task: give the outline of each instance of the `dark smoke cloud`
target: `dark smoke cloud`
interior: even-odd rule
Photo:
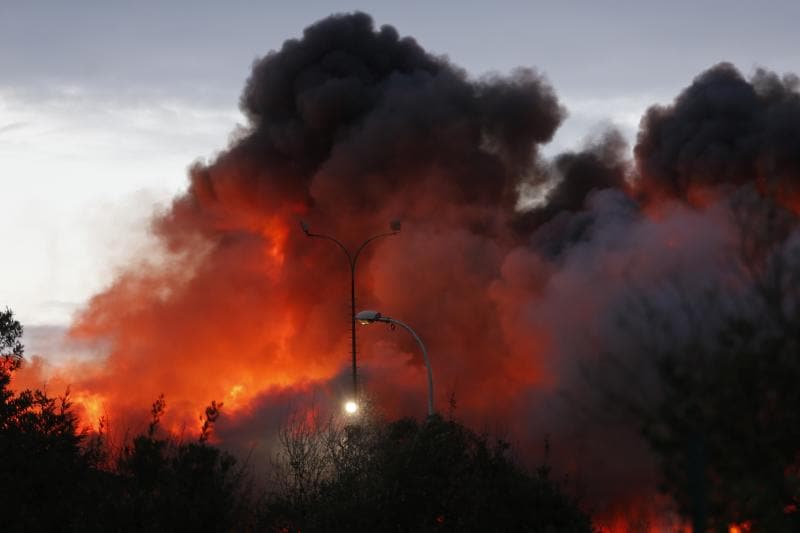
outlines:
[[[193,177],[193,194],[221,200],[217,191],[224,186],[237,189],[259,208],[283,206],[288,200],[320,209],[370,209],[394,192],[416,195],[436,170],[436,185],[455,202],[512,206],[520,168],[527,167],[536,156],[535,145],[549,140],[565,115],[552,90],[542,78],[531,70],[521,69],[507,77],[496,76],[474,81],[444,58],[428,54],[410,37],[401,38],[391,25],[376,30],[369,15],[360,13],[329,17],[305,29],[302,39],[286,41],[281,49],[256,62],[240,103],[251,124],[243,138],[211,168],[196,168]],[[234,180],[217,176],[230,168],[238,174]]]
[[[603,353],[630,352],[636,376],[653,375],[650,354],[624,347],[627,337],[648,335],[647,324],[633,333],[615,321],[628,304],[633,285],[676,317],[682,312],[668,281],[677,279],[692,295],[737,274],[735,230],[723,199],[695,210],[683,201],[694,184],[712,186],[776,179],[788,188],[800,177],[800,115],[796,79],[760,71],[748,82],[730,65],[721,64],[704,73],[668,107],[651,108],[643,120],[636,149],[638,185],[657,194],[638,203],[631,195],[631,165],[620,135],[612,131],[582,150],[542,161],[536,146],[551,139],[565,113],[545,79],[530,69],[476,79],[388,26],[376,29],[368,15],[360,13],[325,18],[255,63],[240,103],[249,122],[218,157],[191,167],[189,189],[154,219],[154,230],[164,247],[162,256],[133,264],[90,302],[71,328],[73,337],[111,346],[103,363],[63,371],[89,422],[99,414],[143,413],[160,392],[167,393],[169,428],[191,427],[210,399],[225,402],[218,433],[225,445],[244,450],[270,438],[289,408],[311,394],[336,408],[348,383],[349,273],[340,251],[330,244],[305,238],[297,226],[297,217],[351,245],[379,231],[398,214],[404,221],[401,235],[372,244],[358,263],[358,307],[378,309],[413,325],[430,350],[440,410],[454,392],[460,418],[472,425],[504,428],[522,443],[540,448],[546,434],[552,435],[561,471],[582,472],[598,506],[626,505],[654,483],[648,453],[627,427],[621,434],[599,418],[583,420],[554,405],[565,390],[584,403],[593,401],[580,369],[604,370]],[[412,338],[375,326],[359,333],[362,384],[389,416],[424,413],[424,369]],[[518,212],[519,190],[542,185],[548,190],[539,207]]]
[[[109,412],[141,409],[166,392],[173,426],[196,421],[196,415],[211,399],[224,402],[230,417],[246,412],[251,402],[283,393],[290,396],[310,383],[330,383],[348,361],[347,267],[335,246],[304,238],[296,219],[303,215],[312,226],[352,244],[386,227],[386,222],[399,215],[405,226],[401,236],[372,245],[359,261],[359,306],[382,309],[415,325],[435,356],[441,396],[458,389],[465,411],[487,416],[513,403],[514,388],[541,381],[538,332],[515,335],[502,324],[493,307],[496,298],[513,303],[514,295],[490,294],[509,246],[516,238],[509,229],[519,186],[539,160],[537,145],[550,139],[565,114],[548,83],[531,69],[520,69],[507,76],[472,77],[388,26],[376,29],[367,14],[329,16],[255,63],[240,103],[250,123],[236,132],[228,148],[212,160],[192,166],[188,191],[154,219],[154,231],[164,245],[162,257],[144,258],[88,303],[71,330],[74,337],[107,341],[110,352],[102,367],[73,381],[73,389],[93,401],[92,416],[105,404]],[[385,331],[361,332],[365,385],[378,390],[389,414],[406,413],[417,406],[422,365],[413,339],[396,334],[384,343]],[[133,372],[139,377],[135,386],[121,377]]]
[[[557,156],[544,171],[546,177],[542,186],[549,188],[544,199],[539,206],[518,213],[513,222],[515,229],[520,233],[529,234],[535,229],[561,214],[570,219],[569,223],[562,222],[553,224],[565,232],[563,237],[559,239],[564,245],[579,238],[593,218],[587,214],[581,217],[574,217],[567,214],[584,211],[586,200],[590,193],[605,189],[626,190],[627,186],[626,178],[629,173],[629,164],[626,156],[627,145],[621,133],[616,130],[609,130],[599,139],[578,152],[565,152]],[[550,245],[550,253],[556,253],[563,245],[557,245],[554,250]]]
[[[652,106],[643,118],[635,149],[635,154],[642,187],[651,192],[686,198],[693,186],[753,183],[781,189],[796,194],[800,179],[800,97],[797,77],[793,75],[780,76],[765,70],[758,70],[750,80],[746,80],[735,67],[727,63],[720,63],[701,74],[668,106]]]
[[[588,193],[580,210],[565,210],[557,212],[553,217],[540,225],[529,237],[528,242],[532,249],[543,256],[555,260],[581,243],[592,240],[595,236],[609,231],[609,227],[622,228],[633,224],[641,215],[640,206],[619,189],[610,188],[593,190]]]

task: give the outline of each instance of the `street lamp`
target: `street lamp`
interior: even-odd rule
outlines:
[[[355,415],[357,412],[359,408],[358,404],[354,400],[350,400],[346,402],[344,407],[346,412],[350,415]]]
[[[311,231],[309,226],[305,221],[301,220],[299,222],[302,229],[306,236],[314,238],[322,238],[333,242],[342,250],[347,258],[350,267],[351,279],[351,338],[352,366],[353,398],[345,404],[345,410],[350,414],[355,414],[359,408],[357,403],[358,395],[357,371],[356,352],[356,336],[355,287],[355,277],[356,265],[361,252],[368,244],[381,237],[396,235],[401,230],[401,224],[399,220],[392,220],[389,226],[390,231],[372,236],[360,244],[353,255],[338,239],[328,235],[315,233]]]
[[[379,312],[372,310],[365,310],[358,313],[355,317],[362,325],[367,325],[376,322],[384,322],[393,325],[398,325],[404,328],[411,334],[418,344],[422,352],[424,361],[427,369],[428,391],[428,417],[434,415],[433,399],[434,395],[432,371],[426,348],[420,338],[412,328],[403,322],[383,315]]]

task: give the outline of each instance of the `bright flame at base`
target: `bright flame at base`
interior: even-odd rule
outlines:
[[[356,402],[351,400],[346,402],[344,407],[346,412],[351,415],[355,414],[358,410],[358,406]]]

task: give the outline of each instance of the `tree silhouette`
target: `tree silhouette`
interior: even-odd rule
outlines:
[[[163,393],[151,406],[151,419],[146,433],[137,436],[124,449],[116,464],[116,471],[121,491],[121,499],[117,502],[114,514],[120,523],[130,524],[134,529],[144,531],[230,531],[239,526],[247,513],[247,495],[242,491],[245,472],[231,455],[207,444],[214,421],[219,415],[220,404],[213,402],[206,410],[205,422],[197,441],[185,443],[168,434],[162,434],[159,428],[162,416],[167,408]]]
[[[51,531],[71,529],[82,521],[88,510],[82,503],[86,500],[89,489],[89,466],[81,451],[81,445],[84,435],[77,431],[75,415],[71,412],[68,391],[63,397],[53,398],[38,390],[26,390],[16,393],[9,388],[12,374],[21,364],[24,349],[21,343],[22,327],[13,317],[10,310],[0,313],[0,351],[2,358],[0,369],[0,499],[3,503],[3,529],[7,531]]]
[[[732,210],[740,229],[741,287],[748,287],[734,298],[724,287],[711,287],[705,294],[690,293],[678,283],[671,288],[681,297],[680,313],[641,295],[622,317],[635,346],[626,353],[604,354],[613,371],[592,379],[608,400],[635,421],[658,458],[664,490],[675,500],[681,513],[692,521],[695,531],[726,530],[730,524],[746,523],[755,531],[800,531],[800,333],[800,255],[797,219],[770,201],[747,194],[737,200]],[[636,361],[653,361],[654,381],[647,381],[633,370]],[[688,333],[677,334],[676,319],[687,325]],[[638,376],[621,386],[619,376]],[[637,388],[636,382],[647,384]]]
[[[23,331],[22,325],[15,319],[11,310],[7,309],[4,311],[0,311],[0,357],[7,358],[21,359],[24,352],[24,348],[21,342]]]
[[[0,314],[0,479],[0,531],[226,531],[246,529],[250,503],[244,490],[245,472],[232,456],[207,443],[222,404],[212,402],[206,410],[203,427],[197,442],[182,443],[169,435],[161,435],[158,427],[167,405],[163,395],[152,404],[150,422],[145,433],[136,436],[113,458],[101,430],[92,435],[78,429],[67,391],[63,396],[54,398],[39,390],[26,390],[16,393],[9,388],[13,372],[21,366],[24,350],[20,340],[23,329],[9,310]]]
[[[223,405],[212,401],[205,410],[198,439],[186,443],[160,428],[168,406],[163,394],[152,403],[147,429],[112,451],[105,434],[105,420],[94,434],[78,430],[67,393],[54,399],[41,390],[15,392],[9,389],[11,374],[19,368],[24,349],[19,341],[23,329],[8,310],[0,319],[3,356],[0,378],[0,527],[4,531],[297,531],[591,531],[590,519],[548,477],[546,468],[530,474],[511,459],[509,445],[475,433],[455,421],[434,416],[421,423],[407,418],[391,422],[362,418],[358,424],[307,424],[305,420],[285,427],[280,439],[285,449],[277,469],[279,482],[261,504],[257,504],[249,487],[246,466],[208,442]]]
[[[407,418],[388,423],[377,421],[346,426],[327,423],[315,428],[290,429],[286,434],[296,438],[284,441],[285,458],[295,461],[289,465],[294,478],[268,499],[261,525],[271,530],[334,531],[591,531],[590,519],[547,476],[546,468],[532,475],[510,459],[508,443],[498,441],[492,442],[454,421],[434,416],[422,423]]]

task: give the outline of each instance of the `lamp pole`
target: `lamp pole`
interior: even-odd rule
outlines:
[[[370,243],[382,237],[396,235],[401,229],[401,221],[395,220],[390,223],[390,231],[375,235],[363,241],[353,253],[343,244],[333,236],[322,234],[312,232],[306,221],[300,220],[300,225],[306,236],[313,238],[319,238],[328,240],[334,243],[342,250],[346,257],[350,268],[351,308],[351,340],[352,370],[353,402],[357,402],[358,394],[356,349],[356,322],[355,299],[355,277],[357,261],[364,248]]]
[[[409,325],[399,320],[384,316],[380,312],[368,310],[359,312],[355,318],[364,325],[367,325],[376,322],[383,322],[399,326],[405,329],[410,333],[417,343],[421,350],[427,371],[428,391],[428,417],[433,416],[435,412],[433,404],[434,392],[432,371],[426,348],[420,337],[417,334]]]

